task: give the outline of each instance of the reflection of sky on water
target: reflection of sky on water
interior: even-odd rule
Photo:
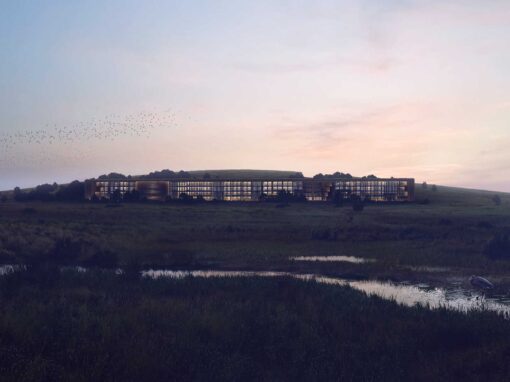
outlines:
[[[506,318],[510,316],[510,297],[505,295],[496,295],[489,297],[485,297],[480,293],[463,288],[458,284],[443,288],[435,288],[423,283],[414,285],[402,283],[398,284],[390,282],[370,281],[354,281],[317,275],[305,274],[293,274],[285,272],[262,272],[240,271],[182,271],[160,270],[151,270],[143,272],[144,276],[153,278],[166,277],[177,279],[188,277],[202,277],[206,278],[215,277],[270,277],[287,276],[306,281],[312,281],[332,285],[349,286],[370,295],[374,295],[388,300],[392,300],[399,304],[407,306],[421,305],[432,309],[445,308],[465,312],[484,309],[504,314]]]
[[[355,281],[331,277],[309,274],[293,274],[286,272],[227,271],[201,270],[188,271],[184,270],[149,270],[141,272],[143,276],[155,279],[163,277],[175,279],[182,279],[188,277],[210,278],[231,277],[291,277],[305,281],[314,281],[325,284],[332,285],[349,286],[370,295],[374,295],[407,306],[421,305],[432,309],[445,308],[465,312],[484,309],[504,314],[506,318],[510,318],[510,295],[495,294],[488,297],[476,290],[466,289],[459,283],[453,283],[449,286],[442,288],[436,288],[424,283],[416,284],[373,281]],[[3,265],[0,269],[0,276],[19,270],[23,266]],[[77,272],[84,272],[88,269],[81,267],[76,267]]]
[[[358,264],[372,262],[376,261],[373,259],[367,259],[358,257],[338,255],[339,256],[307,256],[291,257],[290,260],[298,261],[325,262],[346,262]]]

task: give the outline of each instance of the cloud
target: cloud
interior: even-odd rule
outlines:
[[[273,74],[279,75],[287,73],[316,72],[328,70],[334,71],[345,69],[364,74],[379,74],[387,72],[395,68],[398,64],[398,59],[384,56],[357,55],[359,56],[332,58],[316,61],[289,62],[274,62],[267,61],[265,62],[239,62],[233,64],[233,68],[245,72],[256,74],[272,75]]]
[[[437,105],[422,103],[403,103],[380,108],[361,110],[345,110],[334,115],[311,122],[292,120],[287,120],[280,126],[274,128],[274,135],[281,145],[287,147],[286,155],[299,161],[311,161],[330,165],[335,169],[364,174],[373,172],[383,176],[392,176],[435,177],[432,169],[436,169],[435,178],[440,179],[447,179],[462,167],[465,161],[459,148],[469,145],[473,138],[474,130],[450,127],[438,118],[441,114],[441,109]]]

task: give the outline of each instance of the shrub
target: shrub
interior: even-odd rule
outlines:
[[[489,240],[486,244],[483,251],[486,256],[492,259],[510,259],[510,234],[507,232],[503,233],[499,233]]]
[[[496,206],[502,205],[501,204],[501,198],[498,194],[494,194],[496,195],[493,195],[491,199]]]
[[[55,263],[60,264],[72,264],[74,260],[84,253],[86,249],[86,244],[82,240],[78,240],[68,237],[64,237],[56,240],[53,250],[50,255],[48,260]]]

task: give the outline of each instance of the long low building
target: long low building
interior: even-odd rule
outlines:
[[[414,200],[414,179],[394,178],[383,179],[379,178],[309,178],[261,179],[252,180],[218,179],[191,179],[187,178],[165,179],[128,178],[87,180],[85,184],[85,198],[90,199],[109,199],[115,194],[122,198],[126,193],[135,191],[139,198],[155,201],[184,198],[202,198],[209,201],[215,200],[226,201],[258,201],[264,198],[273,198],[285,191],[287,195],[291,195],[304,198],[309,201],[329,201],[339,197],[349,199],[354,196],[364,200],[369,200],[375,202],[405,202]]]

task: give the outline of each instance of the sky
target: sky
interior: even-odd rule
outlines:
[[[426,1],[276,1],[128,1],[46,1],[0,0],[0,190],[88,178],[111,172],[141,174],[160,169],[187,170],[236,168],[296,170],[308,176],[339,171],[361,176],[371,174],[383,177],[412,177],[430,183],[510,192],[510,1]]]

